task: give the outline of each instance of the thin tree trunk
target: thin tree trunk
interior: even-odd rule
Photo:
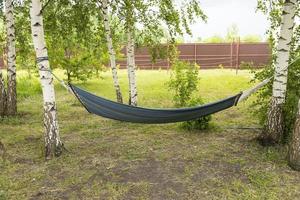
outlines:
[[[294,169],[300,171],[300,101],[299,99],[298,106],[298,111],[295,124],[290,146],[288,157],[288,161],[290,166]]]
[[[7,74],[8,78],[7,97],[7,114],[12,116],[17,114],[17,102],[16,81],[16,58],[15,41],[15,37],[14,16],[14,9],[13,0],[6,0],[5,2],[5,6],[6,10],[5,13],[6,21],[7,43],[7,69],[8,73]]]
[[[38,62],[40,80],[42,87],[44,106],[44,117],[45,139],[45,153],[46,159],[50,159],[54,156],[58,156],[62,153],[63,145],[60,139],[59,132],[57,117],[57,112],[55,98],[55,94],[52,75],[49,71],[50,69],[50,65],[48,59],[48,54],[47,50],[44,36],[43,21],[43,17],[41,11],[42,5],[40,0],[32,0],[30,7],[31,26],[33,42],[37,58],[45,58]]]
[[[113,44],[110,26],[108,8],[108,4],[107,0],[102,0],[102,4],[101,8],[102,10],[104,23],[105,33],[107,44],[108,49],[110,57],[110,62],[112,73],[113,80],[114,86],[116,92],[117,100],[119,103],[123,103],[123,100],[121,91],[118,79],[116,63],[116,54],[114,49]]]
[[[6,92],[5,85],[1,69],[0,71],[0,117],[4,117],[6,114]]]
[[[137,106],[137,88],[136,83],[135,66],[135,62],[134,43],[133,34],[131,30],[129,29],[127,32],[127,66],[128,70],[129,88],[129,104],[133,106]]]
[[[275,63],[275,72],[273,86],[272,98],[270,106],[268,113],[268,117],[264,133],[263,133],[262,137],[265,142],[269,144],[280,143],[283,137],[283,106],[285,102],[287,83],[288,68],[290,47],[291,42],[293,33],[294,22],[294,18],[296,13],[296,0],[285,0],[283,8],[281,25],[280,36],[278,41],[277,52],[277,59]]]

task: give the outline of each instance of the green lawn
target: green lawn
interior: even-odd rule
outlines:
[[[6,119],[0,122],[0,138],[7,151],[7,155],[4,159],[0,159],[0,199],[126,199],[152,199],[156,200],[181,199],[300,199],[300,173],[292,171],[286,164],[285,158],[286,148],[262,148],[255,139],[259,133],[259,129],[242,129],[249,127],[260,127],[256,119],[251,113],[251,103],[254,97],[234,108],[213,115],[212,128],[207,131],[196,131],[190,132],[180,129],[177,124],[155,125],[149,125],[125,123],[102,118],[87,113],[77,100],[60,86],[56,85],[59,122],[61,137],[68,151],[61,157],[45,162],[43,155],[42,99],[35,79],[31,81],[26,78],[25,73],[19,77],[19,117]],[[246,71],[241,71],[236,76],[234,70],[205,70],[200,73],[201,77],[199,94],[208,102],[232,95],[250,86],[251,74]],[[168,71],[147,71],[139,70],[137,74],[139,99],[139,105],[147,107],[172,107],[172,95],[165,84],[169,76]],[[105,72],[101,78],[91,80],[84,84],[79,85],[99,95],[109,98],[114,100],[114,93],[110,72]],[[125,70],[120,70],[120,79],[123,95],[127,100],[127,76]]]

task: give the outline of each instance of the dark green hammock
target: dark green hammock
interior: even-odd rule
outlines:
[[[75,95],[85,108],[88,112],[104,117],[121,121],[131,122],[138,123],[146,123],[150,124],[157,123],[166,123],[179,122],[191,120],[195,119],[215,113],[226,109],[236,105],[240,98],[243,93],[242,92],[238,94],[222,100],[215,102],[207,104],[189,108],[169,109],[151,109],[131,106],[115,102],[99,97],[84,90],[69,83],[69,85]]]

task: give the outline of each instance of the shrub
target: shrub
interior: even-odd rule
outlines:
[[[187,107],[204,104],[201,98],[193,98],[192,96],[194,92],[198,90],[199,76],[199,68],[196,64],[192,64],[188,62],[184,62],[176,60],[173,64],[172,67],[171,77],[168,83],[168,88],[174,92],[173,101],[176,107]],[[190,130],[194,129],[203,130],[209,128],[209,121],[211,120],[211,116],[206,116],[198,119],[189,121],[182,123],[182,127]]]
[[[210,122],[212,118],[211,115],[209,115],[197,119],[184,122],[181,125],[182,128],[189,130],[206,130],[208,129],[210,124],[208,123]],[[204,104],[204,101],[200,98],[192,98],[189,102],[188,106],[191,107],[191,106],[195,106]]]

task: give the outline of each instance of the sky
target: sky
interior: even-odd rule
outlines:
[[[192,25],[191,27],[193,35],[192,37],[185,35],[184,38],[185,41],[194,41],[198,38],[206,38],[215,35],[226,36],[227,30],[232,24],[236,24],[238,26],[240,35],[241,37],[249,34],[253,35],[259,35],[263,38],[267,38],[265,34],[268,27],[267,17],[260,12],[261,11],[256,11],[257,0],[200,0],[201,7],[205,13],[208,17],[207,23],[200,21]]]

